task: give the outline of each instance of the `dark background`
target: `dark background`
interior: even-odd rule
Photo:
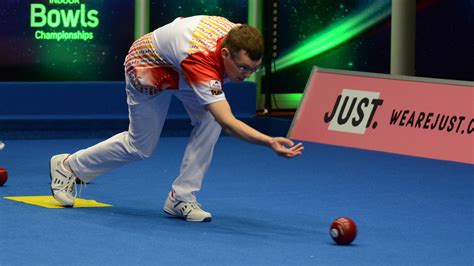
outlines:
[[[474,0],[422,0],[417,2],[415,76],[425,77],[474,81],[474,25],[473,21],[474,7]],[[347,42],[316,57],[312,58],[297,65],[274,73],[272,79],[272,90],[276,93],[302,92],[313,66],[316,65],[327,68],[390,74],[390,61],[391,17],[388,18]],[[303,1],[281,0],[281,20],[290,23],[280,23],[280,35],[285,37],[278,40],[281,54],[295,46],[309,36],[324,29],[337,22],[351,16],[356,16],[357,12],[369,7],[376,1],[364,0],[338,1],[325,0]],[[297,4],[306,1],[306,5]]]
[[[134,0],[123,0],[119,1],[107,0],[92,0],[79,2],[86,4],[87,10],[94,9],[99,10],[99,26],[94,29],[87,28],[82,30],[94,32],[94,39],[87,41],[67,41],[35,40],[34,33],[38,28],[30,28],[30,3],[41,3],[47,6],[47,9],[60,8],[76,9],[79,7],[64,5],[49,5],[45,0],[1,0],[0,5],[0,34],[1,38],[0,47],[0,81],[106,81],[123,79],[123,61],[134,37]],[[53,29],[46,26],[40,30],[47,31],[76,31],[82,28],[66,29],[60,27]]]
[[[88,9],[99,9],[100,26],[93,30],[95,38],[90,41],[46,41],[34,39],[34,30],[29,25],[31,3],[42,3],[47,5],[46,1],[2,0],[0,4],[0,81],[112,81],[123,80],[123,60],[134,38],[134,1],[92,0],[80,2],[86,4]],[[417,5],[416,46],[416,76],[474,81],[473,27],[474,0],[418,0]],[[388,18],[346,42],[324,53],[281,71],[277,71],[273,77],[273,91],[277,93],[302,92],[312,67],[316,65],[327,68],[383,73],[390,73],[390,16]],[[389,2],[389,0],[352,0],[342,1],[320,0],[280,0],[279,54],[283,54],[290,49],[296,47],[307,38],[323,30],[333,24],[352,16],[379,1]],[[188,0],[174,1],[152,0],[150,4],[150,30],[170,22],[177,17],[204,14],[224,16],[235,22],[247,22],[247,1],[216,0],[212,1],[194,1]]]

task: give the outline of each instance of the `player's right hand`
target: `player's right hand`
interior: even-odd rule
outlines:
[[[301,155],[304,148],[303,144],[299,143],[295,145],[293,141],[289,139],[281,137],[276,137],[272,139],[271,148],[279,155],[288,158],[292,158]]]

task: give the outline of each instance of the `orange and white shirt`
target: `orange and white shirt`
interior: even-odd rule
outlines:
[[[221,87],[225,80],[224,68],[221,54],[221,42],[223,37],[234,27],[239,25],[233,23],[222,17],[212,16],[195,16],[186,18],[178,18],[166,25],[157,29],[135,41],[129,51],[124,64],[126,73],[132,85],[138,90],[146,94],[153,95],[163,90],[169,89],[190,90],[195,92],[200,103],[204,105],[226,99]]]

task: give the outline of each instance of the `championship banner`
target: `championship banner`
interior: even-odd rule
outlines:
[[[289,138],[307,141],[379,151],[451,161],[474,164],[474,82],[447,80],[347,71],[332,70],[314,67],[306,87],[303,98],[297,110],[288,134]]]

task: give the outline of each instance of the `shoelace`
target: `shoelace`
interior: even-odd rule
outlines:
[[[77,178],[75,178],[73,182],[74,186],[74,198],[77,198],[79,193],[79,198],[81,196],[82,190],[84,186],[84,190],[87,186],[87,183],[83,182],[82,180],[78,183],[80,183],[80,187],[79,192],[78,194],[77,191],[77,181],[76,183]],[[72,189],[72,186],[71,187]]]
[[[74,198],[77,198],[79,193],[79,198],[81,196],[83,185],[85,189],[87,186],[85,182],[76,177],[74,173],[71,174],[73,175],[69,178],[73,178],[72,184],[71,184],[66,187],[66,191],[72,194],[73,191],[71,190],[74,190]],[[78,194],[77,191],[77,180],[81,181],[80,182],[80,187],[79,192]],[[63,168],[65,168],[65,167],[63,163]],[[66,159],[70,156],[68,155]],[[62,162],[64,163],[64,161]]]
[[[187,207],[191,208],[189,209],[198,210],[203,210],[200,207],[202,206],[197,202],[186,202],[180,201],[179,203],[174,206],[177,206],[182,204],[182,207],[180,207],[181,209]]]
[[[81,196],[83,187],[84,187],[84,190],[87,186],[87,183],[86,183],[82,181],[79,182],[80,188],[79,187],[79,192],[78,194],[77,184],[76,180],[78,179],[74,176],[72,176],[73,181],[68,185],[64,188],[67,192],[72,194],[74,191],[74,198],[77,198]]]
[[[201,210],[201,205],[197,202],[191,202],[187,203],[189,204],[191,208]]]

